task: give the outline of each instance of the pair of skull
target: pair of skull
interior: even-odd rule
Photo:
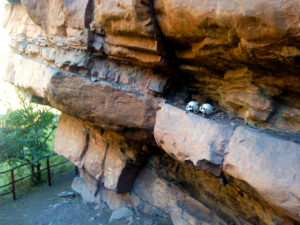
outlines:
[[[202,104],[199,108],[199,103],[196,101],[193,101],[189,102],[186,106],[186,110],[189,111],[196,113],[202,112],[200,113],[208,115],[211,114],[213,111],[213,106],[208,103],[206,103]]]

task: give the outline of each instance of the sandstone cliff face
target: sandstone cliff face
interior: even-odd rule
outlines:
[[[7,4],[4,25],[11,37],[10,46],[12,50],[7,61],[7,70],[4,79],[37,97],[45,104],[49,104],[63,112],[57,133],[55,151],[67,158],[81,169],[81,176],[74,180],[73,187],[89,201],[106,201],[112,209],[129,206],[143,213],[166,215],[176,224],[296,224],[300,219],[300,72],[300,1],[258,0],[253,1],[157,0],[92,0],[78,1],[22,0],[21,3]],[[207,118],[182,110],[190,99],[214,104],[216,112]]]

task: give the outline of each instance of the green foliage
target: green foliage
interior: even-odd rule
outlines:
[[[0,163],[5,162],[12,166],[14,166],[23,163],[31,163],[50,153],[52,145],[51,140],[57,125],[58,115],[54,114],[49,107],[44,106],[40,106],[36,104],[30,103],[18,92],[21,108],[15,110],[9,109],[6,114],[1,116],[0,121]]]

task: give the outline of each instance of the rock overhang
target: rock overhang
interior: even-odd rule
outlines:
[[[43,99],[50,105],[76,117],[62,115],[61,124],[71,122],[82,124],[66,130],[73,125],[61,125],[58,131],[67,136],[81,127],[86,127],[77,133],[81,138],[69,138],[74,149],[69,152],[58,146],[56,150],[99,181],[104,182],[104,187],[117,192],[126,192],[130,190],[141,164],[120,154],[123,144],[116,145],[107,156],[111,165],[118,164],[113,168],[101,168],[106,147],[101,133],[102,129],[115,131],[129,139],[158,146],[176,160],[208,171],[216,177],[232,177],[244,181],[258,192],[269,203],[299,221],[299,144],[244,126],[237,127],[189,113],[177,107],[162,103],[167,79],[179,79],[182,71],[192,74],[194,83],[183,83],[195,94],[199,91],[226,110],[234,113],[262,127],[266,126],[286,132],[299,132],[299,72],[297,61],[299,57],[299,33],[298,20],[299,4],[295,1],[284,3],[277,1],[266,2],[262,0],[251,3],[244,1],[237,5],[231,1],[222,2],[190,1],[155,1],[137,2],[123,1],[84,1],[84,7],[78,7],[78,2],[59,2],[56,20],[50,21],[55,7],[51,1],[23,0],[26,10],[39,27],[29,18],[21,5],[15,5],[7,19],[6,26],[14,40],[10,44],[15,51],[9,58],[6,79],[15,85]],[[261,9],[265,7],[274,12],[273,17]],[[171,66],[176,76],[165,75]],[[123,186],[126,176],[130,177],[129,182]],[[58,137],[57,143],[65,142]],[[18,21],[22,21],[19,26],[14,26]],[[141,151],[142,147],[134,147]]]

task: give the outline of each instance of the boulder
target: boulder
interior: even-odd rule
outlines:
[[[245,0],[237,2],[230,0],[223,1],[213,0],[157,0],[154,5],[155,12],[158,23],[165,37],[172,41],[174,44],[176,56],[186,61],[189,60],[192,65],[195,59],[199,64],[214,65],[218,68],[232,67],[236,62],[250,63],[254,61],[261,64],[269,60],[275,59],[280,62],[280,56],[268,47],[275,44],[278,49],[283,49],[289,45],[297,53],[297,41],[299,38],[299,28],[298,24],[299,20],[300,9],[298,1],[287,1],[289,2],[260,0],[250,1]]]
[[[72,189],[81,195],[84,201],[91,202],[103,205],[104,202],[108,205],[110,209],[115,210],[119,209],[123,207],[127,207],[132,206],[131,202],[131,198],[129,194],[127,193],[122,194],[118,194],[114,191],[106,189],[104,186],[98,186],[97,180],[85,171],[81,169],[81,172],[80,177],[75,177],[72,183]],[[96,195],[94,194],[97,193]]]
[[[2,78],[20,88],[45,100],[47,99],[46,92],[49,87],[50,82],[51,78],[55,75],[57,71],[47,65],[30,59],[17,54],[11,54],[8,58],[6,68],[6,73],[2,74]]]
[[[83,122],[73,117],[66,114],[62,114],[59,121],[58,127],[56,132],[56,136],[54,146],[54,150],[57,154],[62,155],[67,159],[77,166],[82,168],[82,159],[87,150],[88,144],[87,146],[87,141],[89,141],[89,137],[88,133],[89,131],[87,127],[85,127]]]
[[[199,115],[187,112],[179,108],[166,104],[162,104],[159,111],[158,109],[154,130],[154,134],[157,144],[171,156],[180,162],[187,163],[190,161],[195,165],[206,169],[217,175],[219,175],[221,171],[215,169],[214,165],[221,166],[224,158],[224,152],[226,147],[233,132],[234,128],[228,125],[222,124],[215,121],[203,118]],[[210,168],[209,164],[212,164]]]
[[[87,49],[88,45],[88,30],[86,27],[89,20],[90,14],[92,14],[91,7],[88,0],[80,1],[61,1],[63,0],[54,1],[40,0],[42,1],[28,0],[22,0],[22,3],[30,17],[34,22],[40,26],[46,33],[51,42],[56,44],[60,46],[66,46],[78,49]]]
[[[161,55],[160,44],[156,37],[157,31],[155,25],[155,19],[152,10],[152,2],[148,0],[144,1],[116,0],[103,0],[95,3],[94,22],[97,33],[101,33],[104,31],[107,36],[104,49],[110,58],[116,59],[120,59],[136,63],[150,66],[155,65],[160,65],[162,60]]]
[[[75,197],[75,196],[74,192],[66,191],[62,192],[60,192],[57,196],[61,198],[71,198]]]
[[[111,217],[109,219],[110,224],[112,221],[121,219],[125,218],[130,219],[128,218],[134,215],[134,214],[132,210],[126,207],[122,207],[124,208],[121,208],[112,212]]]
[[[46,34],[42,28],[33,22],[22,5],[20,4],[14,4],[13,6],[9,4],[6,4],[3,16],[3,26],[6,30],[10,37],[11,37],[16,41],[23,41],[25,40],[30,41],[34,43],[38,43],[42,46],[45,42],[45,36]]]
[[[299,217],[300,209],[300,145],[293,142],[280,139],[250,128],[242,127],[238,127],[234,132],[226,149],[223,168],[225,173],[240,180],[247,182],[252,187],[265,199],[276,207],[281,208],[291,215],[296,219],[300,221]]]
[[[83,77],[78,74],[67,72],[54,68],[36,60],[25,57],[18,54],[11,54],[7,63],[6,69],[6,73],[2,75],[5,80],[38,97],[42,98],[47,103],[63,112],[79,117],[109,129],[124,133],[134,139],[148,139],[154,126],[157,107],[157,103],[155,97],[145,91],[143,87],[134,88],[134,85],[130,86],[133,82],[126,85],[122,84],[116,85],[108,81],[92,81],[87,77]],[[80,66],[83,59],[81,54],[76,54],[78,58],[74,57],[72,62]],[[126,75],[120,70],[116,75],[122,74],[122,81],[124,83]],[[59,57],[54,59],[58,62]],[[59,51],[56,51],[56,57]],[[144,82],[143,80],[138,82]]]
[[[178,186],[170,183],[166,180],[158,176],[148,169],[143,169],[140,173],[135,183],[133,188],[132,193],[145,201],[170,215],[172,220],[173,224],[179,225],[196,225],[200,223],[205,223],[215,225],[219,224],[224,225],[227,224],[221,219],[212,211],[196,200],[190,196],[187,192],[183,190]]]
[[[105,188],[112,190],[118,193],[126,193],[130,190],[139,171],[144,162],[145,157],[142,152],[139,152],[138,146],[132,145],[130,143],[126,143],[124,138],[117,135],[101,131],[93,127],[89,124],[69,115],[63,114],[60,119],[55,141],[54,150],[59,154],[65,157],[80,168],[81,168],[98,182],[103,183]]]
[[[154,126],[157,103],[155,99],[152,95],[137,92],[129,87],[125,86],[116,86],[107,82],[93,82],[85,78],[74,75],[74,74],[61,72],[52,78],[49,87],[48,99],[52,106],[73,115],[76,115],[82,119],[101,124],[105,123],[112,127],[120,125],[121,127],[145,129],[150,131]]]

